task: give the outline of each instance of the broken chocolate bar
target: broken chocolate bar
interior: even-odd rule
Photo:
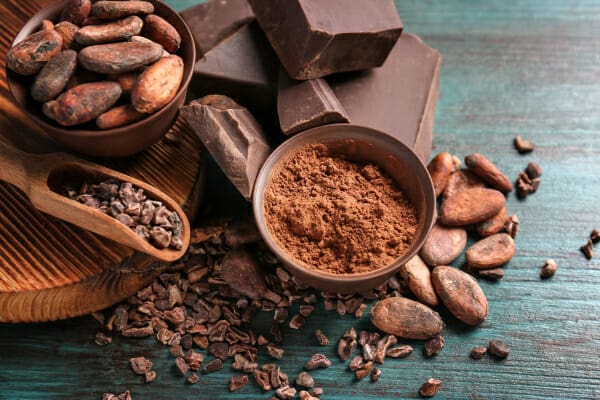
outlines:
[[[353,71],[372,68],[382,65],[402,32],[402,24],[393,0],[326,0],[248,0],[260,25],[290,76],[295,79],[309,79],[322,77],[336,72]]]
[[[247,109],[226,96],[218,95],[210,95],[193,101],[188,105],[180,108],[181,115],[199,138],[229,179],[243,196],[247,199],[251,198],[255,180],[259,170],[270,153],[270,148],[261,126]]]
[[[323,79],[314,79],[302,81],[291,80],[283,68],[280,72],[277,102],[278,114],[282,132],[288,136],[310,128],[327,124],[348,122],[349,120],[345,110],[336,97],[327,82]]]
[[[194,68],[194,76],[189,89],[196,98],[216,93],[225,95],[232,98],[239,103],[249,108],[253,114],[267,129],[271,129],[275,119],[276,111],[275,103],[279,64],[276,57],[259,27],[255,22],[243,27],[204,55],[196,64]]]
[[[197,60],[207,52],[241,28],[254,20],[254,15],[249,5],[246,0],[209,0],[209,1],[199,4],[182,11],[180,14],[189,26],[193,36],[197,51]]]
[[[404,33],[393,49],[383,67],[359,73],[344,73],[326,79],[347,112],[352,123],[380,130],[397,138],[413,149],[424,162],[428,160],[431,150],[435,109],[439,93],[439,75],[441,63],[441,57],[439,53],[422,42],[418,36]]]

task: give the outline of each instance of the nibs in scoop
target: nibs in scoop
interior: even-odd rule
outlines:
[[[198,136],[229,179],[246,199],[251,198],[255,180],[259,170],[271,151],[261,126],[247,109],[228,97],[220,95],[211,95],[193,101],[188,105],[180,108],[181,114],[191,128]]]
[[[402,32],[402,23],[392,0],[370,0],[367,8],[361,1],[333,0],[249,0],[257,20],[290,76],[295,79],[310,79],[322,77],[337,72],[363,70],[382,65]]]
[[[282,68],[279,74],[279,84],[277,102],[278,115],[282,132],[286,135],[291,135],[310,128],[327,124],[349,122],[347,113],[335,95],[327,82],[323,79],[314,79],[303,81],[292,80]]]

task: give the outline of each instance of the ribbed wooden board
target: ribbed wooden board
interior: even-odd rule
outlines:
[[[104,308],[127,297],[154,279],[165,265],[152,258],[36,211],[21,191],[0,181],[0,322],[28,322],[61,319],[81,315]],[[203,175],[202,149],[199,141],[179,119],[170,133],[180,140],[176,143],[161,142],[139,155],[120,160],[94,160],[145,181],[159,188],[182,204],[188,216],[192,217],[198,206]],[[15,35],[28,18],[51,1],[36,0],[25,3],[14,1],[0,3],[0,84],[0,135],[29,152],[45,152],[59,150],[13,103],[5,81],[5,55]]]

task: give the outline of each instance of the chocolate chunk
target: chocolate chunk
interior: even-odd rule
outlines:
[[[370,0],[367,8],[360,0],[248,0],[260,25],[290,76],[295,79],[309,79],[321,77],[338,72],[362,70],[382,65],[402,32],[402,23],[392,0]]]
[[[193,36],[197,51],[197,59],[201,58],[204,54],[221,42],[229,37],[243,26],[248,24],[254,20],[254,15],[249,5],[246,0],[211,0],[183,10],[180,14],[189,26]]]
[[[245,198],[250,199],[257,174],[270,152],[265,135],[260,125],[248,110],[226,96],[212,95],[193,101],[187,106],[181,107],[181,112],[185,120],[198,136],[227,176]]]
[[[374,128],[392,135],[412,148],[425,163],[429,159],[431,148],[435,107],[439,93],[439,77],[441,58],[438,52],[424,44],[417,36],[406,34],[400,38],[382,67],[363,73],[352,73],[336,75],[327,79],[337,97],[347,112],[352,123]]]
[[[256,22],[244,27],[204,55],[196,64],[194,68],[194,75],[190,86],[190,90],[196,98],[215,93],[221,94],[231,97],[241,104],[246,105],[265,127],[270,128],[273,123],[276,106],[275,102],[279,64],[276,57]]]
[[[282,132],[288,136],[310,128],[327,124],[349,122],[347,114],[327,82],[323,79],[314,79],[303,81],[295,81],[289,78],[288,74],[282,69],[279,75],[279,84],[277,102],[278,115]]]

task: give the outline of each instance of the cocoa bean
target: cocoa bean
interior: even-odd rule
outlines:
[[[431,266],[443,265],[447,265],[451,263],[461,254],[465,247],[467,242],[467,233],[465,229],[461,228],[453,228],[444,226],[436,223],[432,228],[420,251],[420,255],[424,262]]]
[[[445,189],[442,195],[442,199],[444,200],[461,191],[465,189],[472,188],[482,188],[486,187],[485,183],[478,177],[469,170],[458,170],[450,175]]]
[[[431,282],[430,271],[428,267],[418,255],[416,255],[404,265],[400,268],[399,272],[402,278],[407,282],[409,287],[418,300],[427,305],[434,307],[439,304],[436,294]]]
[[[180,86],[183,76],[184,66],[183,61],[177,54],[162,58],[144,71],[140,76],[135,85],[131,93],[131,101],[136,110],[142,113],[152,113],[160,109],[169,103],[175,96]]]
[[[434,157],[428,164],[427,168],[432,180],[434,187],[436,197],[442,193],[447,185],[448,179],[453,171],[454,167],[454,163],[453,156],[447,152],[441,152]]]
[[[392,297],[376,302],[371,311],[371,321],[377,328],[386,333],[391,334],[408,339],[429,339],[439,334],[443,328],[443,323],[439,314],[428,307],[420,303],[406,298],[396,297]]]
[[[95,45],[84,48],[79,54],[79,61],[84,68],[98,73],[109,74],[118,74],[135,70],[152,63],[161,57],[162,49],[157,45],[141,43],[125,42],[107,44]]]
[[[40,30],[53,29],[54,29],[54,23],[51,21],[47,19],[43,19],[41,25]]]
[[[32,75],[40,71],[44,64],[61,51],[62,45],[62,38],[55,30],[42,30],[30,35],[10,49],[7,54],[7,67],[18,74],[25,75]]]
[[[95,82],[91,83],[87,83],[76,86],[59,96],[56,100],[44,103],[43,111],[48,117],[53,119],[63,126],[71,126],[81,124],[92,120],[110,108],[119,98],[121,94],[121,89],[117,82]]]
[[[64,50],[56,55],[53,59],[46,63],[33,82],[31,92],[33,99],[39,102],[45,102],[53,99],[59,95],[65,88],[70,79],[73,75],[75,71],[77,63],[77,53],[72,50]]]
[[[267,289],[266,283],[264,279],[264,274],[259,265],[255,257],[249,252],[245,250],[230,251],[222,260],[221,274],[224,281],[234,290],[246,296],[251,299],[256,299],[261,298]]]
[[[452,226],[461,226],[473,224],[485,221],[497,214],[505,205],[505,199],[502,193],[494,189],[478,188],[473,188],[461,191],[445,200],[440,207],[440,222],[445,225]]]
[[[122,106],[115,107],[98,116],[96,119],[96,124],[99,129],[109,129],[129,124],[138,121],[146,116],[136,111],[130,103]]]
[[[497,233],[504,229],[504,226],[508,217],[506,207],[503,207],[497,214],[488,220],[480,223],[475,226],[477,233],[482,237],[487,237]]]
[[[176,52],[179,48],[181,43],[181,37],[178,32],[169,22],[154,14],[145,16],[144,21],[143,34],[148,38],[162,45],[164,49],[172,53]]]
[[[505,193],[511,192],[513,189],[511,181],[497,168],[493,162],[481,154],[477,153],[474,153],[465,157],[465,163],[471,171],[482,179],[491,186]]]
[[[446,307],[456,318],[469,325],[478,325],[485,319],[488,313],[488,305],[486,297],[476,280],[468,274],[455,268],[444,266],[438,266],[432,272],[432,283],[439,297]]]
[[[466,252],[466,259],[468,267],[475,269],[491,269],[506,264],[514,256],[515,250],[515,245],[514,241],[510,235],[506,233],[499,233],[490,236],[479,241],[472,245]]]
[[[152,3],[145,1],[136,1],[132,0],[130,1],[98,1],[93,4],[91,8],[91,15],[104,19],[118,19],[132,15],[141,14],[149,14],[154,12],[154,7]]]
[[[143,36],[134,35],[128,40],[132,42],[145,43],[151,43],[162,47],[163,46]],[[162,58],[170,55],[170,53],[163,48]]]
[[[60,17],[60,21],[67,21],[76,25],[81,25],[83,21],[87,18],[91,10],[91,0],[70,0],[63,10]]]
[[[54,30],[59,33],[63,40],[62,49],[71,49],[73,46],[74,37],[79,29],[79,27],[68,21],[64,21],[59,23],[54,26]]]
[[[75,40],[80,44],[84,46],[103,43],[128,40],[131,37],[140,33],[143,25],[142,19],[136,16],[132,16],[112,22],[96,25],[89,25],[79,29],[75,36]]]

